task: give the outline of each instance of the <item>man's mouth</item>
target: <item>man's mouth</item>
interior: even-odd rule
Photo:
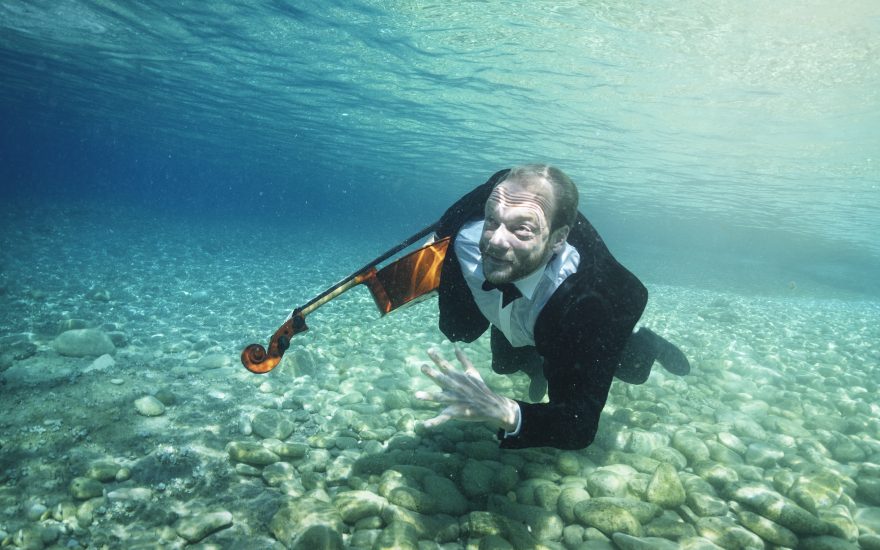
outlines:
[[[507,260],[495,257],[490,255],[486,255],[485,257],[484,255],[484,261],[487,261],[491,263],[498,264],[507,264],[512,263],[508,260]]]

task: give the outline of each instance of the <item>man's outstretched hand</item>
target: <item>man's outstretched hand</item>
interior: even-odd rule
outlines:
[[[515,430],[518,422],[519,406],[515,401],[497,394],[488,388],[477,370],[461,350],[456,346],[456,357],[464,368],[463,372],[458,370],[441,356],[436,349],[429,349],[427,353],[437,367],[437,370],[426,364],[422,366],[422,372],[434,381],[441,389],[440,393],[416,392],[416,398],[441,404],[446,406],[439,415],[424,422],[425,427],[435,427],[451,419],[469,421],[486,422],[496,428],[501,428],[508,432]]]

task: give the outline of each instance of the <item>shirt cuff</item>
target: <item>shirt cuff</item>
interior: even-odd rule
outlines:
[[[521,410],[518,403],[517,405],[516,422],[515,428],[512,432],[503,431],[503,439],[510,438],[518,436],[521,430],[522,426],[522,417]]]

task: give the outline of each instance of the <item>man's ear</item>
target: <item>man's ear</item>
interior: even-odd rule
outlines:
[[[566,225],[557,229],[551,234],[550,241],[552,249],[554,253],[560,253],[564,247],[567,237],[570,231],[570,226]]]

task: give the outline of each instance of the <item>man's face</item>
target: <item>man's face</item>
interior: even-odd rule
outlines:
[[[546,264],[553,252],[561,249],[568,232],[567,228],[559,228],[551,235],[549,222],[553,213],[554,203],[553,188],[544,180],[524,182],[507,180],[495,187],[485,205],[485,220],[479,245],[482,256],[483,271],[487,281],[496,284],[512,282],[521,279]]]

